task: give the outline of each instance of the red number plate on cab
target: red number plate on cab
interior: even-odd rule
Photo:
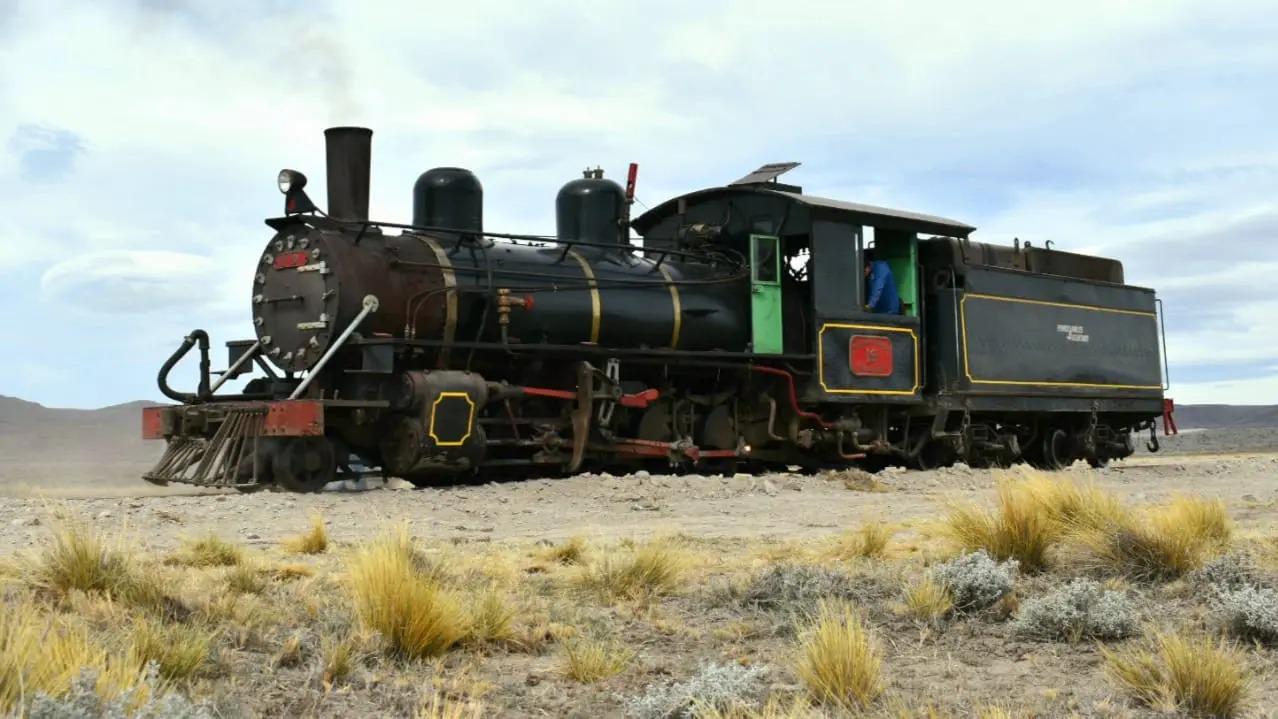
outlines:
[[[891,341],[888,337],[861,335],[853,335],[849,342],[849,363],[852,373],[857,376],[880,377],[892,376],[893,371],[893,353]]]

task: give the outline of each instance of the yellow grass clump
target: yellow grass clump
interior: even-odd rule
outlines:
[[[822,601],[814,621],[804,631],[799,642],[795,671],[814,699],[819,702],[851,710],[865,709],[883,692],[880,653],[861,618],[852,605],[841,601]]]
[[[563,670],[565,675],[574,680],[583,683],[592,683],[620,674],[633,658],[634,653],[616,641],[607,641],[596,639],[581,638],[565,642],[563,650]]]
[[[41,552],[30,560],[26,567],[29,580],[33,586],[58,596],[64,596],[72,590],[118,595],[127,589],[132,579],[128,558],[121,550],[111,547],[86,525],[76,520],[63,519],[53,526],[51,539]]]
[[[907,616],[920,621],[934,623],[948,615],[954,608],[953,598],[948,588],[936,580],[929,574],[908,585],[904,592],[903,610]]]
[[[1249,686],[1241,652],[1222,640],[1217,642],[1208,637],[1187,637],[1173,633],[1159,633],[1143,646],[1112,651],[1101,646],[1107,674],[1138,701],[1153,708],[1181,712],[1200,717],[1236,717],[1243,708]]]
[[[466,637],[470,629],[469,619],[459,599],[420,569],[415,562],[411,541],[406,528],[400,527],[357,549],[347,562],[348,580],[356,613],[367,628],[380,633],[392,653],[407,658],[438,656]]]
[[[641,545],[632,552],[615,552],[605,556],[594,564],[587,566],[577,578],[579,586],[607,597],[619,599],[636,599],[667,594],[679,585],[686,562],[684,556],[666,541],[657,540]]]
[[[359,658],[358,644],[354,639],[348,636],[340,637],[325,634],[320,640],[321,670],[321,680],[325,688],[331,688],[351,674]]]
[[[875,522],[862,525],[858,530],[846,532],[837,538],[833,552],[834,556],[839,559],[848,560],[861,558],[868,559],[882,558],[894,531],[891,527],[882,523]]]
[[[1098,571],[1121,575],[1137,580],[1158,580],[1178,577],[1201,566],[1207,559],[1224,551],[1232,535],[1232,524],[1221,501],[1180,495],[1166,505],[1124,515],[1111,523],[1084,529],[1074,536],[1075,548],[1080,551],[1083,563]]]
[[[588,546],[585,538],[578,535],[569,538],[563,542],[548,547],[541,552],[541,557],[546,560],[564,564],[579,564],[583,563]]]
[[[145,668],[148,663],[155,662],[162,677],[171,680],[182,680],[191,678],[200,672],[209,660],[209,650],[216,633],[201,630],[187,625],[162,623],[148,619],[139,619],[133,624],[129,639],[129,657],[138,668]]]
[[[807,698],[803,696],[784,697],[771,694],[761,708],[741,703],[722,708],[699,701],[694,701],[692,715],[700,719],[809,719],[816,716]]]
[[[145,675],[129,662],[121,661],[102,647],[91,642],[84,626],[45,614],[30,602],[20,601],[7,604],[0,616],[0,712],[7,713],[17,709],[20,703],[40,693],[56,697],[70,689],[74,680],[84,671],[92,671],[96,676],[95,689],[102,698],[111,698],[142,683]],[[146,697],[140,693],[133,700],[142,702]]]
[[[320,554],[326,552],[329,546],[329,541],[324,520],[322,516],[317,513],[312,515],[310,528],[305,532],[285,539],[282,544],[285,551],[296,554]]]
[[[246,594],[259,594],[265,590],[267,583],[260,568],[249,563],[232,566],[228,569],[226,575],[226,581],[228,589],[234,592]]]
[[[1128,515],[1128,510],[1116,495],[1100,487],[1092,480],[1076,481],[1035,471],[1028,471],[1020,482],[1021,489],[1045,512],[1049,519],[1058,524],[1066,532],[1109,525],[1122,520]]]
[[[494,587],[489,588],[470,599],[470,629],[468,638],[473,642],[484,643],[510,641],[514,636],[512,623],[516,613],[505,595]]]
[[[1041,571],[1047,566],[1048,551],[1062,535],[1063,528],[1044,508],[1037,495],[1023,482],[1017,482],[1005,477],[999,478],[995,508],[986,508],[971,504],[953,504],[942,528],[953,544],[963,551],[984,550],[997,560],[1017,559],[1023,572]]]
[[[210,567],[238,565],[244,561],[243,549],[214,535],[210,534],[205,536],[185,539],[180,550],[169,558],[169,563],[193,567]]]

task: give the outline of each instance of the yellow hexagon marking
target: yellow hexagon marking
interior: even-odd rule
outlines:
[[[467,393],[458,391],[446,391],[440,393],[432,406],[431,418],[428,433],[437,446],[444,447],[462,446],[469,437],[472,431],[476,406]],[[453,441],[447,441],[441,440],[435,431],[437,410],[445,398],[456,397],[464,399],[469,407],[468,417],[466,427],[466,432],[460,439]]]

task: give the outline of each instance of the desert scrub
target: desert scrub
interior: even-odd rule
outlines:
[[[1252,555],[1246,552],[1233,551],[1210,560],[1189,574],[1188,579],[1197,586],[1211,590],[1222,588],[1229,589],[1237,589],[1246,586],[1260,587],[1265,585],[1265,580]]]
[[[997,563],[984,550],[978,550],[939,564],[932,568],[932,577],[947,589],[952,600],[955,610],[965,612],[975,611],[990,607],[1012,591],[1019,564],[1015,559]]]
[[[612,552],[584,568],[576,579],[577,585],[586,590],[611,599],[637,599],[668,594],[680,584],[686,561],[683,555],[667,541],[653,540],[638,547],[632,552]]]
[[[1049,549],[1058,542],[1064,531],[1063,525],[1046,508],[1040,496],[1042,492],[1024,481],[1015,481],[1005,476],[998,480],[996,503],[992,509],[973,504],[952,504],[942,527],[944,533],[953,545],[965,552],[981,551],[999,560],[1015,560],[1026,572],[1039,572],[1047,567]]]
[[[569,640],[563,644],[562,666],[564,674],[571,679],[583,683],[593,683],[620,674],[635,656],[633,652],[617,641],[583,637]]]
[[[347,578],[356,613],[366,628],[380,633],[391,653],[406,658],[420,658],[442,654],[466,636],[470,629],[469,619],[458,598],[421,570],[414,560],[415,554],[406,527],[390,531],[357,549],[347,561]]]
[[[925,574],[923,577],[907,585],[904,591],[901,609],[904,614],[918,621],[928,623],[936,623],[947,616],[954,608],[954,600],[948,587],[934,578],[931,574]]]
[[[227,587],[232,592],[247,594],[261,594],[266,588],[267,582],[260,568],[251,563],[245,563],[232,566],[227,571],[225,576]]]
[[[126,716],[132,719],[213,719],[213,714],[205,706],[193,703],[184,695],[166,689],[151,666],[137,684],[112,697],[103,697],[98,690],[98,675],[90,669],[79,673],[65,693],[54,697],[44,692],[38,692],[31,702],[26,715],[30,719],[119,719]]]
[[[285,539],[282,544],[285,551],[296,554],[320,554],[326,552],[329,546],[329,541],[324,520],[322,516],[317,513],[311,515],[311,525],[307,531]]]
[[[1122,575],[1138,581],[1153,581],[1177,578],[1202,566],[1209,559],[1222,553],[1227,548],[1232,532],[1232,524],[1221,501],[1180,495],[1166,505],[1128,514],[1114,522],[1075,533],[1072,537],[1082,567],[1098,573]]]
[[[1017,491],[1024,493],[1047,517],[1050,521],[1058,525],[1058,533],[1109,525],[1124,518],[1129,511],[1116,495],[1103,489],[1092,480],[1078,481],[1057,475],[1049,475],[1036,471],[1026,471],[1017,486]]]
[[[1120,639],[1136,634],[1139,617],[1133,604],[1122,592],[1104,589],[1097,581],[1084,578],[1077,578],[1052,593],[1023,601],[1013,628],[1019,635],[1042,640],[1064,640],[1075,642],[1086,638],[1103,640]]]
[[[701,666],[697,674],[687,680],[659,686],[650,684],[641,695],[626,700],[627,714],[638,719],[687,719],[704,716],[711,711],[726,712],[736,708],[756,707],[766,687],[762,680],[769,671],[768,667],[759,665],[748,667],[735,664],[706,663]]]
[[[862,589],[858,580],[848,573],[840,569],[808,564],[794,564],[786,563],[771,566],[753,575],[745,586],[736,591],[735,599],[740,603],[751,608],[771,610],[810,611],[823,599],[847,598],[858,598]]]
[[[1223,587],[1218,589],[1210,604],[1215,619],[1231,635],[1244,639],[1269,644],[1278,644],[1278,592],[1271,588],[1261,588],[1246,585],[1233,589]]]
[[[1241,652],[1222,640],[1217,642],[1207,637],[1187,637],[1172,633],[1160,633],[1140,646],[1111,651],[1105,647],[1101,648],[1107,674],[1139,702],[1156,709],[1182,712],[1199,717],[1234,717],[1242,710],[1249,686]]]
[[[883,692],[880,652],[860,616],[850,603],[839,601],[822,601],[818,608],[817,614],[801,632],[794,670],[811,695],[818,702],[852,710],[865,709]]]
[[[244,552],[239,546],[222,539],[212,534],[199,537],[183,539],[181,549],[167,560],[168,563],[192,567],[213,567],[238,565],[244,561]]]
[[[834,557],[841,560],[866,559],[880,558],[884,556],[886,548],[894,532],[892,528],[882,523],[875,522],[862,525],[858,530],[844,533],[836,539],[832,552]]]

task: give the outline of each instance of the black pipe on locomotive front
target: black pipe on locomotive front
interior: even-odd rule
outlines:
[[[367,221],[369,216],[370,177],[371,169],[371,129],[359,127],[334,127],[325,130],[327,174],[328,216],[342,220]]]

